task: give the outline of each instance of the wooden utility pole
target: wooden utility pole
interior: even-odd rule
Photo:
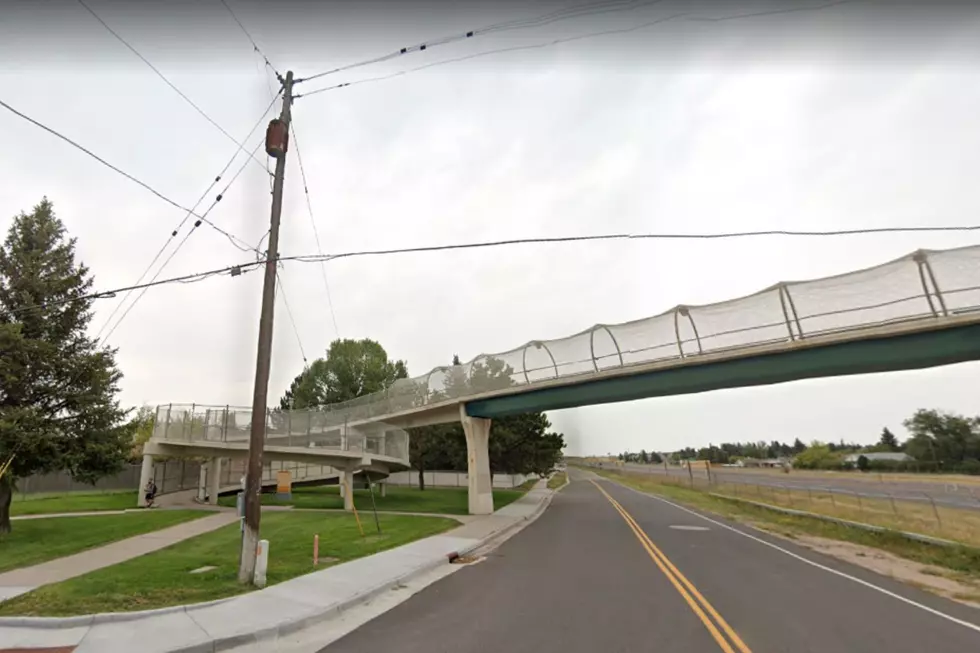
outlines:
[[[248,460],[245,487],[245,517],[238,582],[249,583],[254,582],[261,510],[260,496],[263,452],[266,432],[268,388],[270,372],[278,257],[278,247],[284,178],[291,112],[293,72],[289,71],[282,81],[284,90],[280,117],[270,123],[266,141],[267,153],[277,158],[272,195],[271,220],[265,264],[251,420]]]

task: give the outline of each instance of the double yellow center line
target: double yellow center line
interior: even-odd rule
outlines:
[[[736,633],[694,586],[670,561],[652,541],[627,511],[594,480],[593,484],[605,497],[621,515],[654,562],[700,620],[724,653],[751,653],[751,651]]]

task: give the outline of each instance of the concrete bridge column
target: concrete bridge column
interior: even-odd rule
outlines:
[[[468,416],[465,411],[465,404],[460,403],[460,416],[467,444],[468,474],[468,494],[469,514],[478,515],[493,514],[493,499],[489,460],[489,438],[491,423],[490,419],[479,418]]]
[[[144,454],[143,457],[140,476],[140,483],[138,493],[138,500],[137,507],[146,507],[145,494],[145,489],[150,480],[153,478],[153,456],[150,454]]]
[[[344,487],[343,491],[344,505],[344,509],[347,511],[353,511],[354,507],[354,494],[353,490],[355,467],[348,467],[343,470],[341,479]]]
[[[207,494],[210,505],[217,505],[220,486],[221,468],[221,458],[215,457],[210,459],[208,466],[208,483]]]
[[[199,475],[196,499],[200,502],[204,502],[207,492],[207,486],[208,472],[209,464],[202,464],[199,468]]]

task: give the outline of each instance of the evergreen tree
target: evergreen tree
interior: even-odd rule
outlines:
[[[0,482],[0,533],[10,531],[9,509],[16,480],[33,474],[68,470],[74,479],[89,483],[121,469],[129,453],[133,431],[116,399],[121,374],[115,366],[115,351],[99,344],[85,333],[92,317],[90,297],[93,281],[86,266],[75,261],[75,239],[68,237],[63,223],[55,216],[52,205],[46,198],[29,213],[16,215],[0,250],[0,465],[11,462]]]

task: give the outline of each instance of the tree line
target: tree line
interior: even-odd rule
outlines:
[[[620,461],[638,463],[663,463],[662,455],[675,464],[693,460],[708,461],[713,464],[730,464],[742,460],[791,459],[793,467],[804,469],[843,470],[857,468],[876,471],[949,472],[980,475],[980,417],[970,417],[934,409],[920,409],[902,423],[910,434],[903,443],[887,426],[883,429],[876,444],[868,445],[841,441],[837,443],[816,441],[806,445],[798,438],[791,444],[774,441],[769,442],[725,443],[696,449],[689,447],[666,454],[624,452],[617,456]],[[908,459],[879,460],[863,455],[872,453],[905,453]],[[856,462],[849,462],[848,457],[853,454],[859,454]]]

